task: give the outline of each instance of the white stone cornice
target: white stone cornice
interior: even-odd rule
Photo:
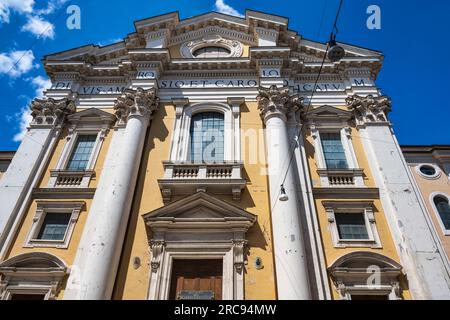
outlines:
[[[254,30],[255,30],[255,36],[258,40],[258,45],[261,46],[276,46],[278,38],[279,32],[276,30],[269,28],[256,27]]]
[[[360,96],[355,94],[346,98],[346,103],[349,108],[352,111],[358,126],[359,125],[364,125],[368,123],[379,123],[383,124],[388,123],[387,117],[387,113],[391,111],[391,100],[387,96],[383,96],[375,97],[372,95],[368,95],[365,97]]]
[[[285,122],[287,118],[287,115],[300,109],[304,107],[302,102],[303,98],[296,95],[289,95],[289,87],[277,88],[274,84],[270,88],[266,88],[260,87],[258,91],[257,100],[258,104],[258,108],[260,111],[261,118],[266,122],[270,118],[274,116],[281,117]]]
[[[146,36],[146,40],[152,40],[157,39],[162,37],[166,37],[169,30],[167,29],[161,29],[159,30],[147,33]]]
[[[81,76],[79,72],[56,72],[54,75],[52,80],[57,81],[79,81],[81,80]]]
[[[270,59],[266,58],[264,59],[258,59],[257,62],[257,66],[262,67],[282,67],[283,65],[283,59]]]
[[[243,32],[241,32],[227,28],[225,28],[214,26],[210,26],[208,27],[174,36],[169,40],[169,46],[177,45],[178,44],[207,36],[212,34],[216,35],[220,35],[234,40],[241,41],[247,43],[251,45],[257,45],[253,36]]]
[[[160,99],[156,95],[156,89],[152,88],[147,90],[140,88],[135,89],[126,89],[125,91],[117,100],[114,107],[115,113],[118,120],[118,126],[123,125],[127,122],[130,117],[141,116],[150,118],[152,113],[156,110]]]

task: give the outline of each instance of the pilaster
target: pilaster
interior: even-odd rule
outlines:
[[[0,210],[0,259],[3,259],[4,255],[8,248],[10,240],[15,236],[15,231],[18,226],[31,198],[32,189],[37,185],[38,180],[42,173],[52,153],[66,120],[67,116],[75,111],[75,105],[72,99],[68,98],[58,99],[49,98],[47,99],[36,99],[31,103],[30,110],[31,108],[32,121],[7,171],[0,181],[0,203],[2,203]]]
[[[380,191],[380,199],[399,255],[406,272],[409,284],[409,288],[414,299],[448,299],[450,295],[450,282],[448,261],[444,255],[444,251],[433,228],[425,206],[421,199],[419,191],[410,172],[386,115],[391,108],[390,98],[383,96],[373,96],[369,95],[365,97],[354,95],[346,99],[348,107],[352,110],[366,155],[377,186]]]

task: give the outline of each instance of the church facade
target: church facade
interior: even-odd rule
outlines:
[[[35,99],[31,105],[33,119],[25,137],[0,182],[0,299],[213,299],[217,300],[272,299],[328,300],[333,299],[450,299],[450,264],[412,174],[407,165],[388,118],[391,102],[374,83],[384,60],[380,52],[341,43],[347,55],[337,63],[324,59],[326,45],[306,39],[288,27],[288,18],[247,10],[244,19],[212,12],[180,21],[176,12],[134,22],[135,29],[123,41],[103,47],[89,45],[45,56],[42,63],[53,84],[42,99]]]

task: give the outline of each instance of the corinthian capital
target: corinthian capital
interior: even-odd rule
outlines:
[[[115,104],[114,108],[116,116],[120,124],[125,124],[130,116],[137,116],[150,117],[152,113],[156,110],[160,99],[156,96],[156,92],[155,88],[145,90],[141,88],[137,88],[136,90],[130,89],[125,90],[123,94],[118,98]]]
[[[260,111],[261,118],[265,121],[270,117],[274,116],[278,116],[285,120],[287,115],[292,112],[294,112],[304,107],[303,102],[303,98],[296,95],[289,95],[289,88],[286,87],[282,88],[278,88],[274,84],[270,88],[266,88],[260,87],[258,91],[257,99],[258,103],[258,108]]]
[[[31,115],[33,119],[30,125],[49,126],[59,125],[64,122],[67,116],[75,112],[76,107],[75,106],[74,101],[66,98],[55,100],[57,99],[49,98],[47,99],[37,99],[33,100],[30,107],[31,111]]]
[[[387,96],[383,96],[375,97],[371,95],[364,97],[357,95],[353,95],[346,98],[347,105],[352,112],[358,125],[361,125],[370,122],[387,122],[387,113],[391,111],[391,100]]]

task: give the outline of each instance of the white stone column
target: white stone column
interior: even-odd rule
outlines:
[[[435,232],[419,192],[386,116],[391,104],[387,97],[375,97],[371,96],[363,97],[354,95],[347,98],[347,104],[353,111],[361,139],[376,185],[380,191],[380,198],[402,265],[405,269],[408,281],[409,289],[414,299],[450,299],[450,288],[449,267],[445,252]]]
[[[46,165],[60,134],[63,125],[67,115],[75,112],[75,105],[72,100],[66,98],[60,99],[36,99],[32,102],[31,107],[32,115],[33,119],[28,130],[17,151],[8,169],[2,178],[0,184],[0,233],[0,258],[1,260],[9,246],[9,242],[15,235],[15,230],[21,220],[21,213],[25,211],[31,197],[32,188],[35,187]]]
[[[110,299],[114,285],[129,216],[144,144],[145,137],[152,113],[157,107],[158,102],[154,89],[146,90],[139,88],[135,90],[127,90],[118,100],[115,106],[118,123],[111,142],[93,201],[77,252],[75,260],[65,293],[64,299],[86,299],[91,300]]]
[[[287,125],[287,114],[296,110],[300,105],[299,98],[289,96],[289,88],[278,89],[272,85],[269,89],[261,88],[257,97],[261,114],[266,126],[266,144],[268,159],[268,166],[272,223],[273,241],[275,257],[276,279],[279,299],[307,300],[311,298],[307,266],[305,247],[302,231],[301,220],[299,215],[298,198],[295,180],[294,166],[289,164],[293,153],[294,141],[289,139]],[[285,201],[279,201],[280,187],[285,177],[284,186],[289,199]]]

